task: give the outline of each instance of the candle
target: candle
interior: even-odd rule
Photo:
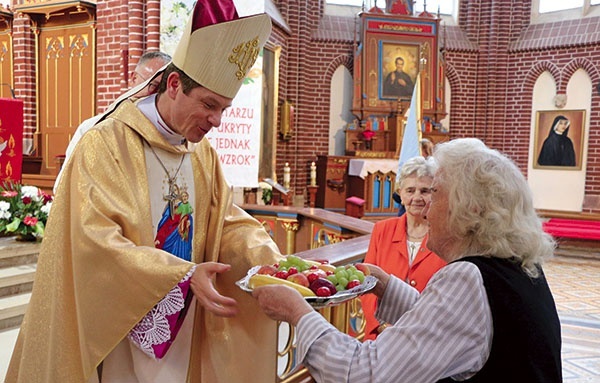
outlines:
[[[290,170],[289,163],[286,162],[283,169],[283,186],[287,189],[289,189],[290,185]]]
[[[315,162],[312,162],[310,166],[310,186],[316,186],[316,166]]]

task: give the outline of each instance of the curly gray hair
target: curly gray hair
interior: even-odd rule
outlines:
[[[424,177],[429,177],[433,178],[435,171],[435,161],[431,158],[425,158],[421,156],[416,156],[406,161],[402,166],[398,177],[395,186],[396,193],[402,188],[402,184],[405,179],[411,176],[415,175],[419,178]]]
[[[455,140],[437,145],[434,157],[438,167],[435,177],[435,183],[443,185],[447,189],[449,205],[448,225],[453,231],[453,236],[460,245],[460,252],[465,255],[478,255],[502,258],[517,258],[527,273],[533,277],[537,277],[539,272],[536,265],[541,265],[545,259],[553,254],[555,243],[551,236],[543,231],[541,220],[534,209],[532,194],[525,178],[517,166],[508,158],[497,151],[488,148],[480,140],[472,138]]]

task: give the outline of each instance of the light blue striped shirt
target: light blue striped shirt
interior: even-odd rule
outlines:
[[[395,324],[387,328],[376,340],[363,343],[337,330],[315,311],[303,316],[298,324],[297,352],[298,358],[309,370],[317,382],[341,383],[346,382],[378,382],[382,383],[397,382],[432,382],[450,376],[460,381],[472,376],[482,368],[489,356],[493,333],[491,312],[481,274],[474,264],[467,262],[458,262],[445,266],[433,276],[421,295],[413,288],[395,277],[391,277],[376,314],[380,321]]]

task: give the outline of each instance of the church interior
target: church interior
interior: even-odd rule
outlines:
[[[215,142],[252,142],[248,149],[223,145],[221,156],[225,172],[231,170],[234,201],[261,222],[284,254],[294,254],[311,259],[325,259],[336,265],[356,262],[364,259],[374,222],[397,216],[399,205],[393,198],[399,159],[407,131],[414,127],[419,138],[436,143],[472,136],[511,158],[525,175],[547,232],[559,240],[556,258],[548,268],[548,277],[557,297],[563,328],[565,383],[590,382],[600,380],[600,265],[600,118],[600,43],[600,0],[585,0],[567,9],[544,11],[544,0],[503,1],[451,0],[449,9],[435,6],[429,1],[365,0],[359,5],[344,5],[322,0],[261,0],[248,7],[248,13],[266,12],[274,27],[256,68],[248,76],[260,97],[250,96],[255,104],[235,104],[226,117],[232,129],[216,129]],[[2,180],[37,186],[51,195],[71,137],[81,122],[101,112],[129,88],[130,78],[142,53],[150,51],[169,51],[180,15],[174,11],[175,0],[12,0],[0,5],[0,173]],[[0,338],[7,337],[0,347],[0,379],[10,356],[10,345],[26,309],[40,243],[13,242],[10,238],[0,238]],[[306,370],[297,368],[293,356],[293,329],[284,328],[274,368],[277,383],[314,382]],[[338,329],[360,337],[365,325],[360,321],[360,304],[355,301],[321,311]],[[571,151],[561,153],[554,129],[560,121],[565,121]],[[247,159],[251,169],[251,182],[234,180]],[[240,129],[246,121],[255,134],[246,138]]]

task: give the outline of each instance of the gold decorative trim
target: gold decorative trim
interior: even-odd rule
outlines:
[[[77,13],[87,13],[90,20],[94,19],[95,15],[96,1],[88,0],[87,1],[81,0],[49,0],[47,1],[27,1],[22,4],[14,5],[14,11],[23,14],[33,15],[32,14],[44,15],[46,20],[59,13],[74,7]]]
[[[236,71],[236,76],[238,80],[242,80],[246,75],[250,69],[254,64],[259,54],[260,50],[260,46],[258,36],[251,40],[236,46],[232,51],[234,53],[229,56],[228,61],[238,66],[238,71]]]

